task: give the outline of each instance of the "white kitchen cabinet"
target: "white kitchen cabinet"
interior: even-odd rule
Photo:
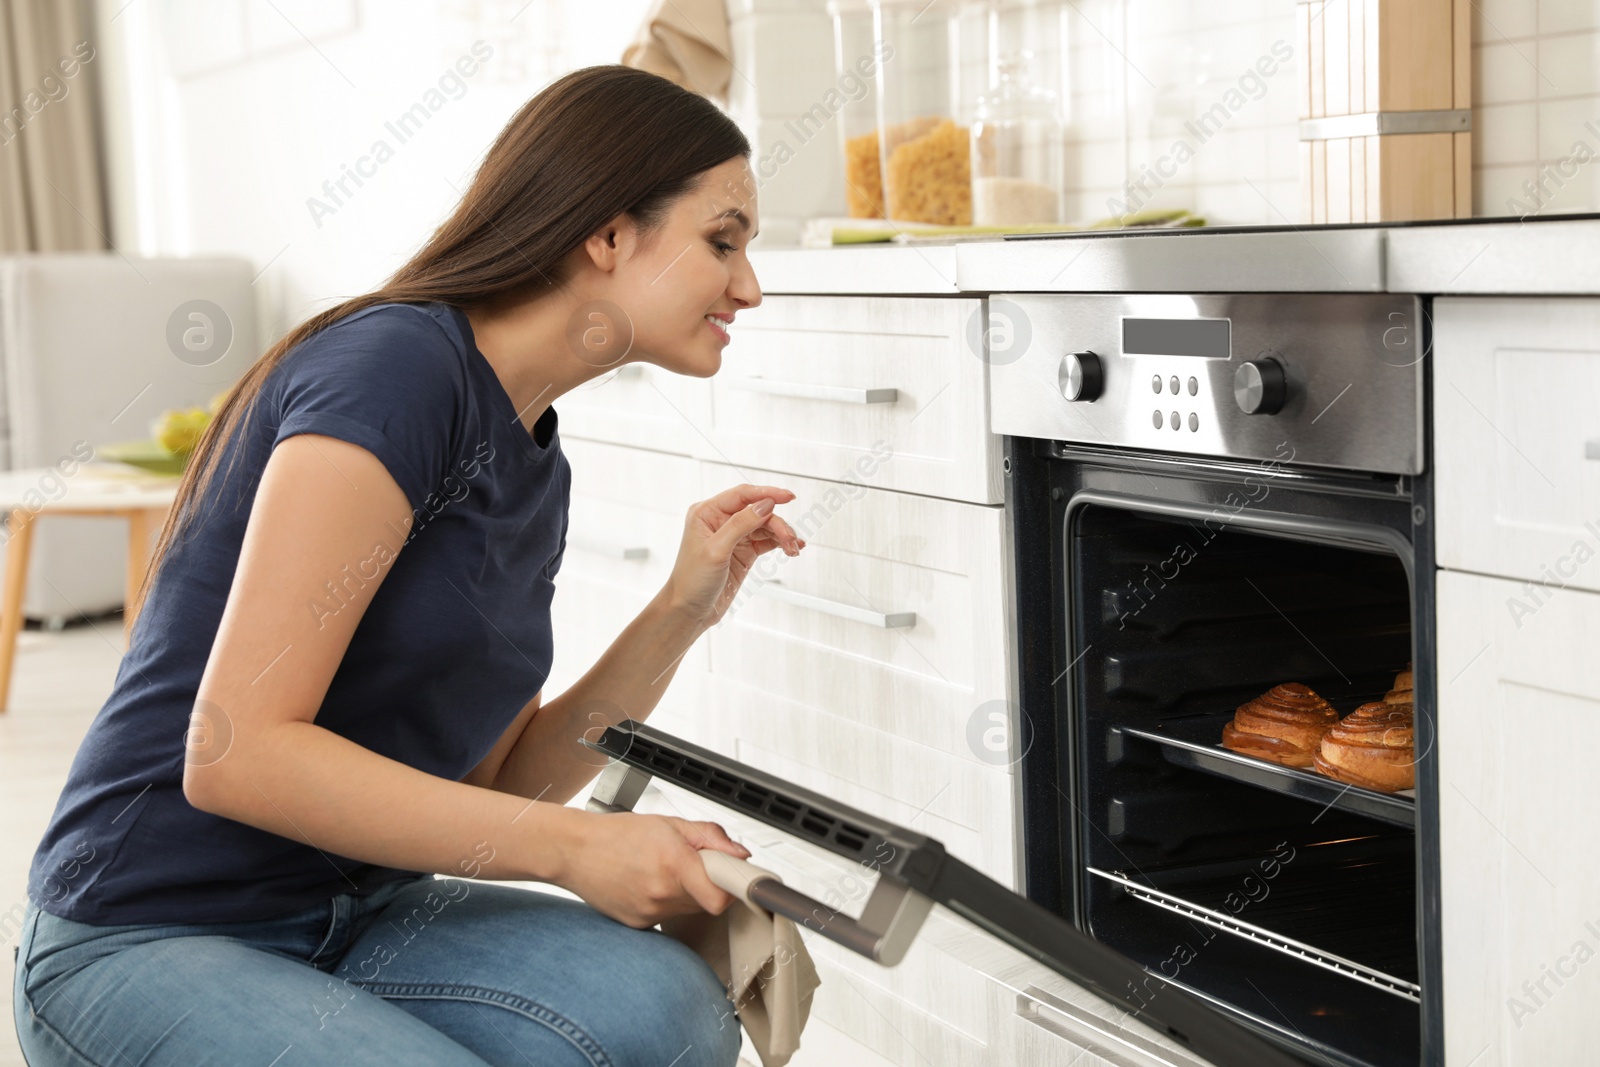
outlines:
[[[1539,583],[1519,595],[1525,609],[1531,610],[1562,585],[1600,591],[1600,299],[1460,298],[1433,301],[1434,419],[1438,561],[1444,567],[1515,577]]]
[[[998,439],[987,433],[987,378],[982,337],[982,299],[969,297],[767,296],[759,307],[738,313],[720,372],[709,380],[709,403],[701,435],[690,446],[703,458],[837,480],[853,477],[856,466],[887,450],[894,457],[877,470],[872,481],[881,487],[993,505],[1003,500]]]
[[[1600,748],[1600,660],[1593,651],[1600,628],[1600,595],[1574,589],[1555,591],[1531,614],[1514,614],[1510,607],[1524,596],[1521,581],[1442,571],[1438,577],[1438,751],[1442,877],[1443,988],[1447,1067],[1533,1067],[1594,1062],[1594,1020],[1600,1005],[1600,859],[1592,840],[1600,815],[1593,765]]]
[[[798,498],[781,509],[808,544],[799,557],[764,555],[722,623],[706,634],[709,661],[704,706],[725,751],[736,758],[938,838],[955,854],[1010,887],[1016,887],[1012,776],[1003,756],[985,747],[991,711],[1008,707],[1012,623],[1003,581],[1003,509],[871,488],[793,476],[746,468],[744,476],[794,490]],[[705,463],[701,491],[706,497],[737,480],[741,471]]]
[[[562,447],[573,472],[566,547],[551,609],[556,649],[545,696],[554,696],[579,679],[664,585],[675,561],[689,507],[699,499],[697,462],[687,457],[563,436]],[[704,737],[696,710],[705,661],[704,642],[697,642],[689,651],[648,722],[697,742]]]
[[[564,394],[558,404],[562,439],[579,438],[628,445],[638,448],[687,454],[699,440],[706,402],[707,381],[672,373],[651,364],[631,363]]]

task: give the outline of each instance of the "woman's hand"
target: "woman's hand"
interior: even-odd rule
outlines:
[[[703,911],[720,915],[735,899],[709,879],[698,850],[713,849],[744,859],[750,852],[730,839],[718,823],[651,814],[585,812],[595,823],[569,857],[559,883],[605,915],[634,928],[649,928],[667,917]]]
[[[797,556],[805,544],[788,524],[774,513],[775,504],[793,501],[794,494],[784,488],[743,484],[694,505],[688,514],[679,553],[666,589],[669,601],[702,630],[716,624],[732,603],[757,556],[780,546],[788,556]]]

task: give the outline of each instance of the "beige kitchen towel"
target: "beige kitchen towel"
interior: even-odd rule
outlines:
[[[711,849],[698,852],[712,881],[736,899],[720,916],[703,912],[669,918],[661,923],[662,931],[694,949],[723,981],[740,1019],[765,1067],[784,1067],[798,1048],[819,977],[795,923],[750,901],[749,886],[759,878],[778,876],[742,859]]]
[[[733,70],[730,28],[724,0],[655,0],[634,39],[623,52],[621,64],[655,73],[691,90],[727,103],[727,92]]]

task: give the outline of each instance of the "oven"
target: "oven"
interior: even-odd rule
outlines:
[[[1175,986],[1215,1013],[1310,1061],[1369,1067],[1442,1063],[1437,776],[1433,755],[1434,615],[1425,306],[1419,298],[1388,294],[1016,294],[991,297],[991,323],[1005,323],[1012,343],[990,355],[992,431],[1003,436],[1017,618],[1020,842],[1027,898],[1137,966],[1117,994],[1136,1011],[1156,1012]],[[1236,708],[1282,682],[1307,684],[1343,714],[1382,697],[1407,666],[1413,673],[1415,787],[1394,793],[1232,752],[1219,741]]]

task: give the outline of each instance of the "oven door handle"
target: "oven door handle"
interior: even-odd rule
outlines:
[[[799,592],[785,586],[776,579],[768,579],[754,588],[757,593],[767,598],[880,628],[909,628],[916,624],[916,612],[893,612],[885,613],[848,604],[832,599]]]
[[[772,877],[758,878],[750,883],[749,894],[751,901],[812,930],[850,950],[886,966],[895,966],[902,960],[932,907],[932,901],[897,879],[881,874],[857,920]],[[604,768],[585,807],[592,811],[615,812],[631,811],[652,775],[617,759]]]
[[[897,402],[899,389],[893,387],[875,388],[855,388],[812,383],[794,382],[753,377],[731,378],[726,384],[733,388],[792,398],[821,400],[863,405]]]

